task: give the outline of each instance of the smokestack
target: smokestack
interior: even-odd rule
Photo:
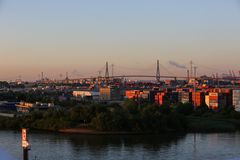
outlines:
[[[187,81],[188,83],[190,78],[189,75],[189,70],[187,70]]]

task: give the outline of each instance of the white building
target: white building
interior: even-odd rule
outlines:
[[[43,103],[37,102],[35,103],[21,102],[20,103],[16,105],[18,113],[19,112],[26,113],[32,111],[42,111],[46,110],[50,108],[57,108],[60,106],[57,106],[52,103]]]
[[[77,98],[83,99],[94,100],[99,100],[100,93],[99,92],[91,91],[73,91],[73,96]]]
[[[236,111],[240,112],[240,89],[238,90],[233,90],[233,106],[234,106]]]

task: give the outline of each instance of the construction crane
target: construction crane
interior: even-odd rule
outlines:
[[[232,74],[234,79],[236,77],[234,71],[232,69]]]
[[[212,77],[213,78],[215,79],[215,74],[213,72]]]
[[[232,77],[233,77],[231,70],[229,70],[229,76]]]

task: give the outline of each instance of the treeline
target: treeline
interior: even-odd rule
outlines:
[[[232,131],[240,128],[240,114],[234,111],[231,106],[217,112],[208,109],[204,104],[195,111],[192,104],[184,104],[180,103],[173,105],[167,104],[160,106],[153,104],[138,104],[136,101],[128,100],[121,106],[117,104],[104,105],[102,104],[76,105],[72,107],[66,107],[57,110],[51,109],[44,112],[30,112],[30,113],[19,117],[11,118],[6,118],[0,117],[0,128],[5,129],[18,129],[24,127],[35,129],[53,130],[54,131],[65,128],[85,128],[94,129],[99,131],[128,132],[163,133],[161,132],[178,131],[184,132],[187,131]]]
[[[80,103],[80,102],[79,102],[70,98],[71,97],[70,93],[58,92],[46,92],[37,90],[37,91],[30,90],[29,92],[12,92],[14,91],[2,92],[0,94],[0,101],[19,102],[23,101],[33,103],[37,102],[48,103],[53,103],[56,105],[63,106],[61,107],[67,108],[75,106]],[[61,97],[64,93],[66,97],[66,99],[62,101],[58,99],[60,95]],[[85,103],[83,102],[81,102],[81,103]]]
[[[117,104],[105,105],[101,104],[81,105],[72,107],[64,108],[58,110],[50,109],[45,112],[32,112],[23,116],[14,118],[0,118],[0,128],[6,128],[17,129],[23,127],[25,127],[37,129],[56,130],[64,128],[79,127],[84,127],[98,130],[103,131],[118,131],[141,132],[156,132],[181,130],[185,130],[186,126],[186,119],[183,115],[173,111],[168,107],[162,106],[160,107],[156,105],[152,104],[145,104],[139,105],[134,101],[128,101],[122,106]]]
[[[30,91],[27,93],[18,92],[8,91],[9,92],[4,92],[0,93],[0,100],[3,101],[17,102],[21,101],[32,102],[37,102],[35,101],[42,102],[50,103],[53,102],[58,102],[58,95],[59,97],[60,93],[49,93],[38,91]]]

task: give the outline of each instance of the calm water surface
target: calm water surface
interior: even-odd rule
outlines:
[[[150,135],[144,136],[136,135],[122,136],[116,135],[112,136],[106,135],[97,136],[89,135],[88,136],[82,135],[60,134],[36,132],[29,132],[29,138],[31,143],[30,160],[93,160],[129,160],[134,159],[139,160],[143,159],[150,160],[215,160],[240,160],[240,133],[208,134],[197,134],[175,135]],[[12,131],[0,131],[0,160],[22,160],[21,133]]]

